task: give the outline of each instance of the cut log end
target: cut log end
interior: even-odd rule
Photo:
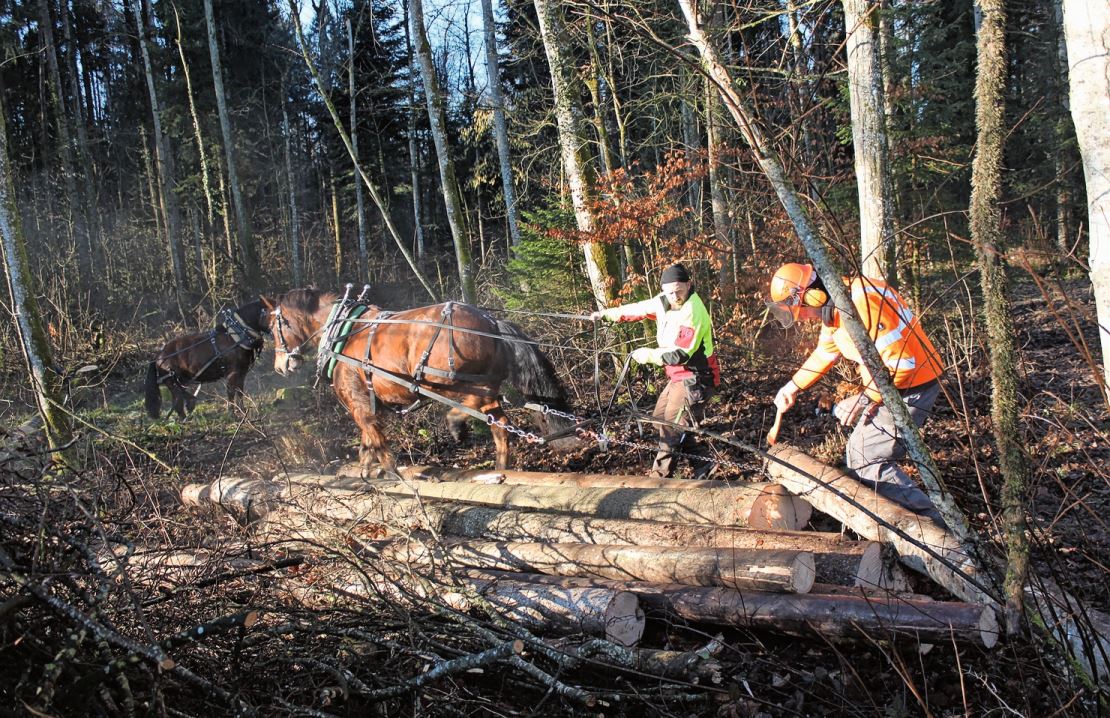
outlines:
[[[979,621],[979,629],[983,646],[988,650],[993,648],[998,642],[1000,635],[1000,628],[997,614],[990,606],[984,606],[982,615]]]
[[[790,588],[794,593],[805,594],[809,592],[814,584],[816,575],[815,564],[815,560],[813,554],[809,552],[799,552],[792,564],[792,579]]]
[[[639,642],[644,632],[646,624],[646,618],[638,597],[633,593],[626,591],[617,592],[604,613],[604,617],[606,638],[614,643],[624,646],[634,646]]]
[[[792,495],[782,485],[770,484],[763,489],[762,494],[753,502],[747,524],[749,528],[764,530],[780,530],[795,531],[800,530],[809,522],[813,508],[805,501]]]

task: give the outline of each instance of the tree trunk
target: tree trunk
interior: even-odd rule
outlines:
[[[409,0],[411,29],[416,57],[419,63],[423,82],[431,132],[435,146],[440,172],[441,186],[454,245],[458,275],[463,299],[470,304],[476,302],[476,290],[473,273],[469,235],[462,203],[462,198],[447,137],[447,123],[444,94],[436,74],[424,24],[423,0]]]
[[[1102,353],[1102,384],[1104,395],[1110,402],[1110,272],[1110,80],[1110,56],[1105,38],[1110,30],[1110,5],[1103,1],[1063,0],[1064,29],[1068,53],[1071,110],[1083,163],[1088,202],[1089,244],[1089,274],[1093,287]]]
[[[356,211],[358,238],[358,262],[359,282],[369,283],[369,261],[366,234],[364,202],[361,184],[358,179],[356,170],[354,184],[356,203]],[[358,146],[357,105],[356,97],[355,66],[355,48],[353,34],[353,26],[350,16],[346,21],[349,55],[349,84],[350,108],[350,128],[353,153],[357,159],[359,153]]]
[[[889,154],[885,121],[885,102],[881,68],[880,48],[877,30],[878,0],[843,0],[847,36],[846,48],[853,140],[860,218],[862,274],[881,279],[895,276],[892,263],[894,238],[893,208]]]
[[[411,44],[409,25],[407,21],[403,23],[406,48],[407,65],[410,73],[408,88],[409,105],[407,114],[408,124],[408,143],[411,180],[414,234],[416,245],[415,249],[417,258],[423,260],[425,253],[425,243],[422,223],[423,215],[421,204],[422,191],[420,157],[417,148],[417,136],[416,123],[417,119],[416,84],[417,70]],[[402,0],[405,19],[408,17],[408,0]]]
[[[589,144],[581,125],[582,113],[575,99],[575,73],[574,64],[563,22],[561,8],[554,0],[534,0],[539,22],[542,40],[550,67],[554,99],[554,110],[558,127],[563,168],[566,175],[578,230],[587,236],[594,231],[595,220],[591,206],[594,200],[594,177],[589,167],[586,151]],[[586,240],[582,245],[591,288],[598,307],[608,306],[616,297],[619,283],[619,269],[616,255],[611,246]]]
[[[497,146],[508,227],[510,236],[510,248],[520,243],[519,216],[512,172],[510,149],[502,90],[496,39],[496,29],[491,0],[482,0],[484,35],[489,92],[492,105],[494,122],[493,129]]]
[[[292,257],[293,283],[295,287],[304,286],[303,258],[300,240],[296,177],[293,169],[290,146],[291,142],[288,114],[284,93],[283,92],[282,107],[283,130],[284,140],[284,159],[289,197],[291,253]]]
[[[990,608],[971,603],[913,600],[897,597],[770,593],[715,587],[700,587],[617,580],[551,577],[531,577],[527,574],[482,571],[467,573],[479,577],[502,577],[507,580],[528,580],[568,587],[594,586],[634,592],[647,607],[684,620],[725,626],[769,629],[797,635],[860,640],[872,642],[879,636],[898,636],[937,643],[966,642],[990,649],[996,645],[999,635],[996,616]]]
[[[57,457],[61,463],[71,466],[75,459],[72,450],[66,448],[71,442],[71,429],[68,416],[61,404],[62,381],[53,359],[50,345],[33,288],[28,284],[32,276],[15,195],[8,150],[6,111],[0,106],[0,226],[5,274],[7,281],[11,310],[13,314],[28,377],[45,430],[49,447],[58,452]]]
[[[814,581],[814,558],[809,552],[703,548],[684,548],[472,541],[452,542],[440,549],[412,541],[362,542],[359,547],[396,562],[420,565],[450,561],[470,567],[516,571],[535,571],[553,575],[620,579],[699,586],[716,586],[778,592],[807,593]]]
[[[228,176],[228,183],[235,215],[239,254],[239,264],[241,268],[244,294],[257,291],[261,285],[261,273],[238,173],[234,132],[226,101],[213,9],[212,0],[204,0],[204,5],[209,51],[212,67],[213,80]]]
[[[206,203],[206,209],[207,227],[211,228],[214,223],[214,207],[211,188],[210,173],[210,162],[205,145],[199,115],[197,110],[190,72],[183,46],[180,18],[176,5],[173,5],[177,32],[177,46],[186,85],[186,89],[197,147],[201,175],[202,187]]]
[[[999,256],[1002,249],[1001,210],[1001,168],[1005,135],[1004,118],[1007,69],[1004,0],[978,0],[983,15],[978,34],[978,67],[976,85],[976,122],[978,134],[972,168],[972,191],[970,209],[970,226],[980,272],[980,280],[989,341],[989,355],[992,390],[992,427],[1003,479],[1002,503],[1007,549],[1007,569],[1003,587],[1006,604],[1006,630],[1013,636],[1020,630],[1023,590],[1029,563],[1029,545],[1026,538],[1025,495],[1028,478],[1028,464],[1021,448],[1020,399],[1018,395],[1017,356],[1007,277]]]
[[[183,245],[181,238],[181,222],[175,187],[173,163],[168,140],[163,134],[161,122],[161,109],[155,86],[153,72],[146,40],[145,24],[143,20],[144,12],[149,12],[146,0],[133,4],[147,88],[152,111],[155,149],[155,160],[159,172],[161,206],[175,283],[178,307],[182,317],[186,318],[189,302],[186,296],[188,290]]]
[[[890,411],[908,455],[919,466],[920,475],[931,500],[962,543],[970,543],[972,539],[964,516],[940,484],[940,473],[900,395],[894,387],[876,348],[863,324],[842,280],[843,273],[836,264],[808,216],[778,156],[742,99],[741,95],[721,61],[715,47],[702,32],[690,0],[678,0],[689,27],[689,37],[699,51],[705,69],[716,85],[727,108],[733,116],[745,141],[752,150],[761,169],[770,182],[825,285],[864,364],[872,375],[884,402]],[[965,552],[973,556],[970,544]]]

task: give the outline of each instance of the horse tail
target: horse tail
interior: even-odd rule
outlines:
[[[145,407],[149,416],[154,419],[159,419],[161,408],[161,395],[158,377],[158,369],[155,362],[151,361],[148,365],[145,382]]]
[[[565,412],[569,410],[566,392],[551,362],[539,349],[536,343],[518,326],[508,321],[501,320],[496,323],[503,338],[501,342],[507,354],[509,369],[509,382],[529,400],[541,403],[550,408]],[[534,412],[535,420],[546,434],[569,433],[574,424],[565,418]],[[559,450],[572,450],[577,444],[577,439],[567,436],[550,445]]]

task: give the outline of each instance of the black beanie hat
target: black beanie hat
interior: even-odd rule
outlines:
[[[661,284],[666,284],[676,282],[690,282],[690,276],[686,268],[681,264],[673,264],[665,269],[661,276]]]

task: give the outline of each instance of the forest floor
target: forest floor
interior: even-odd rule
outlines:
[[[83,642],[56,632],[50,612],[6,615],[14,595],[0,584],[0,706],[41,707],[43,686],[56,693],[51,714],[128,713],[124,695],[146,696],[136,712],[179,715],[230,714],[235,700],[270,715],[548,715],[558,714],[767,716],[1085,715],[1096,709],[1091,690],[1072,680],[1041,639],[1026,635],[1003,641],[992,652],[956,644],[924,648],[913,641],[832,643],[741,629],[724,630],[723,681],[719,686],[682,685],[586,665],[563,673],[547,664],[563,683],[610,696],[587,709],[517,669],[455,674],[405,697],[374,705],[349,686],[378,687],[398,684],[431,666],[429,655],[449,658],[481,645],[477,637],[430,609],[426,615],[362,603],[313,612],[290,602],[264,575],[236,577],[161,596],[102,580],[99,602],[72,586],[60,591],[128,636],[166,635],[206,619],[254,606],[264,612],[251,637],[218,636],[181,653],[194,681],[143,668],[126,672],[131,684],[92,678],[87,669],[106,648],[83,647],[71,666],[60,651]],[[43,576],[80,574],[82,540],[114,536],[135,546],[224,549],[273,559],[230,514],[184,508],[177,499],[181,485],[229,476],[268,478],[297,470],[330,473],[357,457],[357,431],[327,385],[307,375],[281,378],[271,370],[273,352],[267,349],[248,378],[246,411],[229,411],[220,384],[203,388],[197,410],[186,420],[145,418],[139,380],[154,343],[119,351],[104,385],[75,390],[93,430],[79,446],[87,467],[80,476],[30,491],[26,482],[36,471],[36,456],[7,457],[0,465],[0,497],[7,536],[0,539],[0,562],[32,552],[43,587],[67,582]],[[1034,568],[1098,609],[1109,610],[1110,411],[1075,343],[1097,349],[1091,303],[1084,293],[1048,289],[1048,299],[1030,285],[1014,311],[1022,357],[1023,439],[1031,471],[1028,515],[1035,529]],[[984,351],[985,333],[965,306],[946,310],[945,331],[934,338],[955,361],[925,435],[949,488],[977,532],[998,544],[999,477],[990,436],[990,386]],[[742,334],[726,323],[717,329],[725,383],[713,400],[704,428],[759,448],[774,416],[771,400],[813,338],[769,326]],[[446,429],[441,408],[430,406],[387,421],[387,432],[399,463],[491,468],[493,451],[486,427],[475,426],[470,439],[456,444]],[[637,447],[585,445],[570,454],[516,442],[512,464],[522,469],[644,474],[655,448],[649,426],[615,418],[606,425],[610,434]],[[530,334],[544,340],[581,416],[596,416],[613,391],[614,371],[605,362],[595,391],[592,332],[548,322],[528,323]],[[835,393],[847,372],[804,394],[784,422],[780,438],[832,464],[839,462],[846,436],[830,417],[816,415],[821,395]],[[644,646],[684,650],[701,647],[718,629],[656,622],[645,635]],[[750,480],[761,476],[762,457],[727,446],[702,446],[723,461],[717,478]],[[614,417],[625,416],[631,402],[649,411],[662,378],[645,369],[619,390]],[[815,512],[813,527],[837,531],[840,525]],[[914,589],[944,599],[944,591],[921,579]],[[510,421],[527,427],[527,411],[512,409]]]

